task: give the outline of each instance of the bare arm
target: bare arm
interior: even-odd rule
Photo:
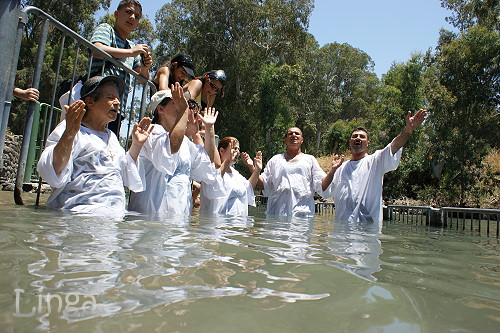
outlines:
[[[159,91],[160,90],[166,90],[170,89],[169,81],[170,71],[169,67],[168,66],[164,66],[159,69],[157,74],[158,78]]]
[[[201,93],[202,85],[202,81],[198,79],[192,79],[186,86],[186,88],[189,92],[191,100],[192,99],[196,99]]]
[[[411,112],[409,111],[406,117],[406,125],[402,132],[397,136],[394,139],[391,144],[391,153],[394,154],[402,147],[404,146],[416,128],[421,125],[424,120],[427,113],[426,110],[421,109],[413,116],[411,116]]]
[[[325,191],[331,183],[333,179],[335,172],[342,163],[343,163],[344,159],[344,155],[339,156],[335,154],[332,160],[331,167],[327,174],[326,175],[322,180],[322,190]]]
[[[209,156],[211,161],[215,164],[216,168],[219,168],[221,165],[221,160],[215,144],[215,132],[214,125],[218,116],[218,112],[213,108],[205,108],[205,112],[204,116],[198,115],[198,116],[202,121],[205,126],[205,141],[204,145],[205,149]]]
[[[132,134],[132,143],[129,150],[129,154],[136,162],[142,147],[151,133],[154,127],[151,124],[151,118],[145,117],[140,120],[139,124],[135,123]]]
[[[142,54],[146,55],[149,54],[149,49],[148,45],[144,44],[138,44],[133,47],[134,48],[126,49],[113,47],[103,44],[99,42],[95,42],[94,45],[107,53],[113,57],[118,59],[121,58],[131,57],[135,57]],[[92,55],[96,58],[102,59],[103,57],[99,54],[96,53]]]
[[[209,95],[207,99],[207,106],[209,107],[213,106],[214,103],[216,98],[216,95]]]
[[[65,105],[66,111],[66,128],[59,141],[54,148],[53,155],[53,160],[52,162],[55,173],[59,175],[67,165],[69,161],[73,147],[73,143],[77,133],[80,129],[82,119],[86,111],[85,108],[85,103],[81,100],[77,100],[69,106]]]
[[[24,99],[24,100],[36,102],[38,100],[39,96],[39,92],[37,89],[33,88],[28,88],[24,90],[19,88],[15,87],[13,91],[13,95],[18,98]]]
[[[189,109],[188,104],[184,96],[182,86],[177,82],[171,86],[172,94],[172,98],[178,109],[177,118],[175,123],[172,129],[169,134],[170,140],[170,148],[172,153],[176,154],[179,150],[184,138],[187,126]]]

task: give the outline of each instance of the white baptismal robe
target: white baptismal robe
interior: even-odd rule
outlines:
[[[140,172],[144,182],[145,190],[139,193],[131,193],[129,209],[147,214],[170,215],[190,215],[192,208],[192,200],[191,179],[206,182],[210,184],[215,180],[216,170],[203,146],[196,145],[185,136],[178,152],[171,154],[169,133],[160,125],[155,124],[153,130],[141,151],[139,157]]]
[[[44,150],[37,165],[37,169],[42,178],[52,187],[53,191],[47,201],[47,207],[65,209],[80,213],[87,213],[105,215],[125,212],[125,196],[124,185],[135,191],[142,191],[143,187],[136,162],[132,158],[120,145],[116,135],[108,129],[104,132],[95,131],[83,126],[76,135],[73,144],[70,160],[60,174],[56,174],[52,162],[55,148],[66,128],[66,123],[64,119],[49,136]]]
[[[383,178],[385,173],[389,171],[394,170],[398,167],[403,149],[399,149],[395,154],[391,154],[391,143],[383,149],[378,150],[374,153],[356,161],[345,161],[335,172],[333,180],[329,187],[325,192],[326,195],[333,196],[335,205],[335,219],[339,221],[348,221],[352,222],[365,221],[382,222],[383,217],[382,210],[382,198]]]
[[[306,217],[314,215],[314,192],[322,194],[322,180],[326,175],[319,165],[315,157],[307,154],[301,153],[296,161],[290,162],[286,161],[284,154],[279,154],[272,157],[267,164],[261,176],[263,178],[264,188],[263,194],[269,197],[268,198],[266,214],[271,215],[295,216]]]
[[[201,183],[200,196],[200,212],[218,214],[237,216],[248,216],[248,205],[255,206],[255,197],[253,188],[249,181],[244,177],[234,168],[230,167],[231,172],[225,172],[223,177],[218,169],[216,181],[212,184]]]

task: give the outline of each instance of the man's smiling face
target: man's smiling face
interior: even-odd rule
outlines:
[[[365,153],[367,153],[370,142],[368,139],[368,135],[365,131],[361,130],[355,130],[351,135],[349,146],[352,154],[355,155]]]

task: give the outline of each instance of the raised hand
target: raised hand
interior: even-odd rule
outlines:
[[[172,84],[170,87],[172,94],[172,99],[176,105],[178,109],[178,112],[183,113],[185,112],[188,107],[188,104],[185,97],[183,91],[183,87],[178,83],[180,82],[175,82],[175,84]]]
[[[199,130],[197,117],[197,113],[192,110],[190,109],[188,113],[188,118],[186,130],[185,135],[189,137],[190,137],[197,134]]]
[[[152,131],[154,127],[151,123],[151,118],[145,117],[140,120],[139,124],[135,123],[132,134],[132,143],[129,150],[129,154],[136,162],[142,147],[147,140]]]
[[[136,142],[142,146],[145,142],[151,133],[153,129],[153,126],[151,126],[151,119],[147,117],[145,117],[141,119],[139,123],[135,123],[133,128],[132,135],[132,140]]]
[[[336,155],[333,156],[331,164],[331,168],[335,170],[343,163],[344,159],[344,155],[340,155],[340,156],[336,154]]]
[[[427,114],[427,111],[423,109],[420,109],[413,117],[411,111],[408,111],[408,113],[405,120],[407,128],[411,130],[412,131],[423,123]]]
[[[206,130],[213,127],[216,121],[218,114],[218,112],[214,109],[216,108],[209,107],[205,109],[204,115],[198,114],[198,116],[202,121],[205,126]]]
[[[253,163],[254,163],[249,154],[245,152],[242,152],[241,155],[242,162],[248,167],[253,167]]]
[[[66,128],[65,132],[71,136],[75,136],[80,129],[82,119],[86,111],[85,108],[85,103],[81,100],[77,100],[69,106],[65,105],[64,106],[66,110]]]
[[[262,169],[262,152],[260,151],[259,150],[256,154],[255,159],[254,157],[253,164],[254,170],[258,170],[259,173]]]
[[[234,140],[232,140],[229,145],[229,146],[231,153],[231,159],[234,161],[236,161],[239,156],[239,147],[238,149],[236,148],[235,147],[236,144],[235,144]]]

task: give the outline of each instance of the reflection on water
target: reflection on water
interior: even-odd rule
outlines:
[[[380,232],[378,225],[358,225],[333,221],[328,217],[288,220],[260,215],[244,219],[198,216],[187,219],[172,218],[162,221],[131,215],[119,220],[79,217],[32,207],[10,208],[0,205],[1,222],[0,297],[1,318],[7,331],[50,330],[80,332],[96,331],[227,332],[495,332],[500,320],[499,258],[496,240],[475,238],[436,229],[389,224]],[[46,303],[47,294],[55,299]]]

